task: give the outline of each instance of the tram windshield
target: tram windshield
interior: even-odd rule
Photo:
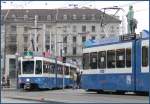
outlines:
[[[35,74],[42,74],[42,61],[41,60],[37,60],[36,63]]]
[[[22,62],[23,68],[23,74],[33,74],[34,70],[34,61],[24,61]]]

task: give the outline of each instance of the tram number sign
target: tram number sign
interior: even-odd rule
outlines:
[[[120,40],[124,41],[131,40],[135,40],[136,39],[136,35],[134,34],[126,34],[128,35],[124,35],[120,36]]]

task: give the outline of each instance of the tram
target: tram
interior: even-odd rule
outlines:
[[[29,89],[49,89],[71,87],[73,81],[71,72],[75,72],[77,68],[76,66],[69,63],[64,63],[53,58],[49,58],[38,56],[20,56],[18,59],[19,65],[18,82],[19,88],[28,90]]]
[[[96,40],[88,41],[86,41],[86,48],[83,49],[83,72],[81,78],[81,85],[82,89],[95,91],[99,93],[106,91],[109,91],[121,93],[129,92],[129,91],[137,93],[146,92],[148,92],[149,82],[148,71],[149,73],[149,64],[148,60],[149,56],[149,32],[145,30],[144,30],[139,38],[123,40],[118,37],[110,38],[103,39],[97,42]]]

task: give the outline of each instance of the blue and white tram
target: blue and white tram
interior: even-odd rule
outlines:
[[[19,60],[18,58],[20,65],[19,64],[20,68],[20,72],[18,78],[18,80],[20,88],[28,89],[37,88],[52,88],[56,87],[56,82],[55,61],[54,59],[50,59],[42,57],[35,57],[29,58],[19,57]]]
[[[149,67],[148,60],[149,55],[148,54],[148,47],[149,41],[148,43],[148,38],[142,38],[134,40],[124,41],[120,41],[118,36],[118,38],[111,38],[102,40],[98,43],[94,43],[83,50],[83,71],[81,83],[82,88],[88,90],[94,90],[98,92],[109,90],[119,92],[133,91],[135,92],[144,91],[148,91],[148,71]]]
[[[149,86],[149,75],[148,77],[149,69],[149,57],[150,59],[149,54],[149,37],[147,36],[143,36],[142,38],[136,41],[136,91],[141,92],[148,92]]]
[[[20,71],[19,69],[18,83],[20,88],[27,89],[31,89],[36,88],[43,89],[47,88],[48,89],[58,88],[62,88],[70,85],[71,84],[70,80],[72,80],[69,73],[71,68],[71,64],[70,63],[68,67],[66,64],[67,63],[62,63],[62,62],[57,60],[43,57],[39,57],[36,56],[28,58],[23,57],[19,57],[18,62],[19,60]],[[68,83],[64,83],[62,82],[66,80],[68,80]],[[77,68],[75,67],[74,67],[75,69]]]

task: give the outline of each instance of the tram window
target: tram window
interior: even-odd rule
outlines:
[[[98,66],[100,69],[105,68],[106,68],[106,51],[102,51],[98,53],[98,58],[99,62],[98,60]]]
[[[34,61],[24,61],[22,62],[23,66],[23,74],[33,74],[34,70]]]
[[[42,72],[42,61],[38,60],[36,62],[35,74],[41,74]]]
[[[115,54],[115,50],[108,50],[107,53],[107,67],[110,68],[115,68],[116,63]]]
[[[127,48],[129,49],[126,49],[126,67],[131,67],[131,49]]]
[[[64,69],[65,69],[65,75],[69,75],[69,67],[66,66]]]
[[[53,63],[50,63],[49,66],[49,73],[52,73],[53,75],[55,67]]]
[[[89,58],[89,53],[84,53],[83,56],[83,60],[82,58],[83,62],[82,60],[83,64],[83,69],[89,69],[90,67],[89,63],[90,65],[90,58],[89,60],[90,56]]]
[[[44,61],[43,64],[43,73],[48,73],[49,67],[49,63],[48,63]]]
[[[94,53],[90,53],[90,63],[91,69],[97,69],[97,52],[92,52]]]
[[[116,67],[119,68],[124,68],[125,66],[125,49],[119,49],[117,50],[116,51]]]
[[[63,72],[62,67],[61,65],[60,65],[58,65],[58,71],[57,69],[58,74],[63,74],[62,70]]]
[[[144,67],[148,66],[148,47],[147,46],[143,46],[142,49],[142,66]]]

